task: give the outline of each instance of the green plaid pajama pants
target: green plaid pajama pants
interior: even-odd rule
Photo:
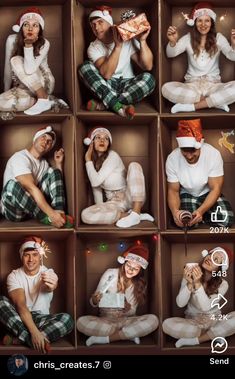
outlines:
[[[212,208],[207,211],[203,216],[203,221],[207,224],[213,226],[217,226],[217,225],[226,227],[230,227],[235,221],[234,213],[229,202],[225,198],[222,194]],[[208,194],[208,193],[198,197],[195,197],[187,193],[182,193],[184,194],[180,194],[181,204],[180,209],[190,211],[191,213],[198,209],[204,201]],[[211,220],[211,214],[216,212],[217,216],[217,222]],[[227,212],[226,220],[222,221],[219,221],[224,219],[224,216],[223,212]],[[221,208],[222,214],[220,211]]]
[[[30,194],[20,185],[20,183],[13,180],[9,180],[3,189],[1,201],[2,203],[2,212],[6,219],[12,221],[18,222],[26,219],[33,218],[42,219],[47,215],[41,211],[37,204]],[[53,209],[58,210],[65,210],[65,201],[64,186],[60,169],[54,169],[50,167],[47,172],[43,175],[42,179],[38,186],[44,195],[46,199]]]
[[[68,334],[72,331],[74,326],[74,322],[72,318],[69,314],[65,313],[60,313],[52,315],[48,314],[46,315],[39,313],[41,312],[32,311],[31,314],[34,322],[38,329],[48,338],[49,342],[53,342],[63,337]],[[11,303],[8,298],[4,296],[0,296],[0,320],[3,325],[15,336],[28,346],[32,347],[31,336],[21,319],[15,308]]]
[[[149,95],[155,88],[155,79],[150,73],[146,72],[140,74],[133,78],[129,79],[117,78],[113,78],[106,80],[101,76],[97,68],[90,61],[86,61],[79,67],[79,73],[87,87],[101,100],[107,108],[112,109],[117,102],[127,105],[131,104],[135,104],[141,101],[145,97]]]

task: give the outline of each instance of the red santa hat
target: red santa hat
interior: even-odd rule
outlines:
[[[201,148],[202,145],[204,141],[204,138],[202,132],[201,120],[199,119],[196,119],[192,120],[180,120],[178,123],[178,127],[176,137],[178,144],[180,148],[193,148],[197,149]]]
[[[107,6],[99,6],[89,14],[89,19],[94,18],[101,18],[108,22],[109,24],[113,25],[113,19],[111,15],[112,10],[113,9]]]
[[[112,138],[111,134],[109,130],[103,127],[100,127],[100,126],[91,130],[88,136],[89,137],[84,138],[83,143],[88,146],[89,146],[97,134],[102,133],[106,133],[108,136],[110,141],[110,145],[112,142]]]
[[[148,265],[149,253],[148,249],[142,245],[133,245],[124,252],[122,256],[118,256],[117,260],[120,264],[124,264],[126,260],[127,261],[131,261],[135,263],[140,265],[143,269],[146,269]]]
[[[38,138],[43,135],[45,134],[49,134],[51,135],[53,140],[52,147],[53,148],[56,142],[56,135],[54,131],[53,131],[51,126],[47,126],[45,127],[44,127],[38,130],[35,134],[33,138],[33,142]]]
[[[21,260],[23,255],[23,254],[26,249],[30,249],[38,251],[41,257],[47,257],[46,253],[51,253],[51,252],[44,240],[40,237],[35,236],[31,236],[26,238],[25,238],[21,246],[19,251]]]
[[[192,10],[190,17],[187,21],[187,25],[191,26],[195,26],[194,25],[196,18],[203,16],[209,16],[215,23],[216,19],[216,13],[213,11],[212,6],[210,3],[206,2],[200,2],[196,4]]]
[[[214,264],[216,264],[213,259],[213,254],[218,253],[222,254],[222,264],[221,264],[217,266],[221,266],[222,271],[227,271],[229,267],[229,255],[231,255],[231,252],[226,248],[227,249],[220,247],[216,247],[210,250],[206,250],[206,249],[201,252],[203,258],[204,258],[208,255],[212,255],[212,259]]]
[[[40,10],[36,7],[31,7],[22,12],[22,13],[19,17],[16,23],[12,28],[14,32],[18,33],[20,30],[24,22],[29,20],[33,18],[35,18],[43,30],[44,28],[44,20]]]

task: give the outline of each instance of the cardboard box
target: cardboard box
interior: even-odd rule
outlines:
[[[127,41],[133,38],[146,31],[150,28],[150,25],[148,21],[145,13],[142,13],[137,16],[126,21],[118,25],[117,26],[118,31],[123,41]]]

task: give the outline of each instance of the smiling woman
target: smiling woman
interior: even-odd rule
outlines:
[[[219,303],[228,290],[228,284],[224,277],[226,277],[229,266],[229,253],[232,259],[231,253],[228,250],[221,247],[216,247],[208,251],[202,250],[203,261],[198,264],[186,264],[184,271],[180,290],[177,296],[176,301],[179,307],[187,307],[185,311],[185,318],[174,317],[166,319],[163,323],[163,328],[164,332],[174,338],[178,339],[175,345],[178,348],[185,346],[191,346],[200,344],[204,342],[212,340],[217,337],[225,337],[235,334],[235,311],[228,313],[225,318],[222,317],[220,307],[215,307],[215,302]]]
[[[107,344],[114,341],[123,340],[130,340],[137,344],[140,344],[140,338],[149,334],[158,328],[158,319],[156,315],[152,314],[147,314],[140,316],[136,316],[137,307],[145,302],[146,292],[146,283],[143,273],[148,268],[149,251],[144,245],[131,245],[117,260],[123,266],[115,269],[107,269],[102,276],[96,290],[91,297],[90,302],[92,306],[100,308],[100,317],[94,316],[82,316],[77,321],[77,329],[89,337],[86,342],[87,347],[93,344]],[[109,303],[103,300],[108,293],[115,300],[111,303],[109,295]],[[124,298],[123,304],[120,299]]]
[[[225,83],[221,83],[219,64],[219,58],[221,51],[230,61],[235,61],[235,29],[231,29],[231,46],[225,37],[220,33],[216,33],[215,26],[216,18],[216,14],[213,10],[211,4],[203,2],[196,5],[192,11],[191,18],[186,22],[189,26],[193,27],[192,31],[179,39],[177,28],[174,26],[169,26],[167,33],[168,42],[166,53],[169,58],[173,58],[185,52],[187,53],[188,61],[188,68],[185,77],[185,83],[175,82],[171,82],[165,83],[162,87],[162,93],[165,98],[175,104],[171,109],[171,113],[184,112],[190,112],[201,109],[208,108],[217,108],[229,112],[228,105],[235,102],[235,81]]]

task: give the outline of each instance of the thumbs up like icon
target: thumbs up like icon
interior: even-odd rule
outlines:
[[[211,222],[225,222],[227,220],[228,214],[226,210],[222,210],[221,206],[217,206],[216,211],[211,213]]]

